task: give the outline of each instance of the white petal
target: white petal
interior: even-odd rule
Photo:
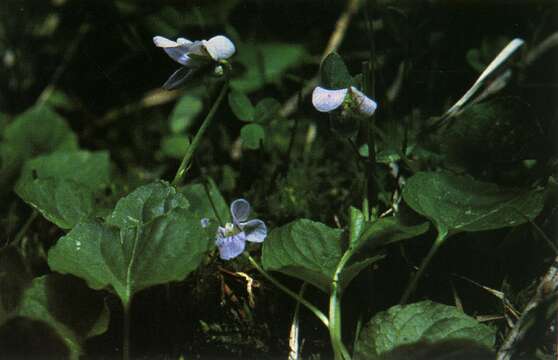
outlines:
[[[177,44],[181,45],[185,45],[192,44],[192,41],[188,40],[184,38],[177,38]]]
[[[318,86],[314,90],[312,96],[312,102],[317,111],[324,112],[329,112],[334,110],[340,106],[343,102],[347,94],[348,89],[329,90]]]
[[[217,61],[221,60],[225,60],[233,56],[236,50],[235,46],[231,40],[224,36],[219,35],[214,37],[213,37],[207,41],[204,41],[204,45],[208,53],[213,60]]]
[[[161,36],[156,36],[152,38],[154,43],[157,47],[168,48],[176,47],[180,45],[176,42],[169,39],[165,38]]]
[[[246,221],[248,218],[251,209],[250,205],[248,201],[244,199],[237,199],[232,202],[230,206],[230,210],[233,220],[235,224]]]
[[[358,105],[358,110],[361,115],[366,116],[372,116],[377,108],[377,103],[373,100],[368,97],[363,93],[354,87],[352,85],[350,89],[354,100],[355,100]]]
[[[251,242],[260,243],[264,241],[267,236],[267,228],[265,224],[262,220],[254,219],[240,224],[241,228],[246,235],[246,240]]]

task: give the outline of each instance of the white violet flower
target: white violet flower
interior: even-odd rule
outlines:
[[[213,63],[226,63],[229,58],[233,56],[236,51],[235,46],[230,39],[222,35],[217,35],[208,40],[191,41],[184,38],[179,38],[175,41],[166,38],[161,36],[154,36],[153,41],[156,46],[161,48],[174,60],[183,66],[173,73],[162,87],[168,90],[175,89],[181,85],[197,71]]]
[[[332,112],[340,108],[342,114],[353,115],[364,117],[368,117],[373,115],[377,108],[377,103],[353,86],[348,88],[333,90],[326,89],[319,86],[314,89],[312,96],[312,102],[317,111],[324,112]]]

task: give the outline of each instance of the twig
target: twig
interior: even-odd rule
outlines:
[[[528,313],[540,304],[558,291],[558,257],[556,257],[537,288],[536,292],[523,311],[522,315],[508,334],[497,354],[497,360],[510,360],[515,353],[517,346],[526,335],[528,328],[526,325],[529,318]]]
[[[360,4],[360,0],[349,0],[345,10],[338,19],[336,23],[335,28],[329,39],[321,58],[322,60],[330,53],[336,51],[340,46],[344,38],[352,17],[358,10]],[[288,117],[296,111],[298,107],[298,96],[305,97],[319,84],[319,73],[309,80],[303,88],[295,94],[292,95],[284,104],[279,113],[283,117]]]

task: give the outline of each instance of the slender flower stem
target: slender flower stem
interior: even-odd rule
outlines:
[[[425,258],[422,261],[418,271],[414,274],[406,288],[404,293],[400,301],[401,305],[405,304],[414,291],[418,283],[418,281],[429,264],[431,260],[439,248],[443,243],[448,236],[447,231],[439,231],[436,239]]]
[[[281,290],[290,296],[294,299],[298,301],[314,314],[325,326],[329,328],[329,321],[325,314],[321,311],[315,306],[289,289],[283,285],[264,270],[247,252],[245,255],[251,264],[268,280],[276,286]]]
[[[340,275],[345,266],[352,254],[352,253],[347,250],[339,262],[334,273],[331,288],[329,307],[329,321],[330,339],[336,360],[350,360],[351,356],[342,341],[341,303],[341,299],[342,295],[339,286]]]
[[[124,312],[123,313],[123,337],[122,356],[123,360],[130,360],[130,299],[122,302]]]
[[[218,108],[224,98],[229,86],[228,78],[223,85],[217,98],[205,118],[193,139],[191,143],[188,147],[178,170],[172,182],[172,185],[176,186],[182,181],[185,175],[191,159],[203,136],[205,132],[211,123]]]

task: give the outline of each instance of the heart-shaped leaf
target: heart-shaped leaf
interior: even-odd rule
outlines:
[[[239,91],[233,90],[229,92],[228,98],[229,106],[234,114],[239,120],[249,122],[254,121],[255,109],[250,100],[245,94]]]
[[[261,143],[265,137],[265,130],[261,125],[257,124],[249,124],[243,126],[241,130],[240,137],[242,141],[242,145],[247,148],[252,150],[258,149],[261,145]]]
[[[95,210],[95,195],[109,183],[110,163],[107,152],[97,152],[77,151],[75,152],[59,152],[48,155],[40,156],[26,162],[19,180],[15,188],[16,193],[25,201],[36,209],[46,218],[62,228],[69,229],[82,219],[89,217]]]
[[[106,223],[94,221],[79,222],[66,236],[59,239],[57,243],[48,253],[48,263],[52,270],[62,273],[69,273],[84,279],[92,289],[110,288],[121,298],[123,304],[129,304],[133,295],[141,290],[154,285],[183,280],[189,273],[197,268],[209,246],[209,240],[196,215],[192,212],[186,209],[188,202],[182,194],[176,192],[175,188],[164,182],[157,182],[141,187],[119,201]]]
[[[262,254],[262,264],[266,270],[278,271],[308,282],[325,292],[329,292],[333,275],[343,253],[341,241],[342,230],[331,228],[321,223],[305,219],[301,219],[272,230],[263,245]]]
[[[419,172],[409,178],[403,191],[403,197],[406,203],[417,212],[431,220],[435,225],[440,233],[446,232],[450,234],[461,232],[483,231],[522,224],[538,215],[542,208],[544,201],[544,191],[538,190],[528,190],[502,189],[493,184],[477,181],[467,176],[459,176],[444,172]]]
[[[333,52],[326,56],[326,58],[322,61],[320,69],[321,79],[322,86],[328,89],[342,89],[350,87],[353,83],[353,79],[350,74],[342,58],[337,53]]]
[[[380,359],[382,355],[402,345],[412,344],[420,342],[435,342],[445,340],[469,340],[490,347],[494,346],[495,338],[495,330],[475,320],[454,307],[427,301],[402,306],[398,305],[377,314],[368,322],[361,332],[355,348],[355,359],[362,360],[371,360]]]

